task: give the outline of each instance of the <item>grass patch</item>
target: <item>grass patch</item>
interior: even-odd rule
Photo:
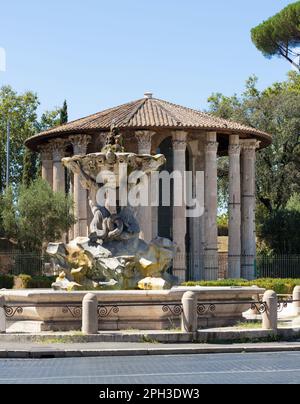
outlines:
[[[43,344],[62,344],[83,343],[87,343],[87,339],[86,339],[84,334],[80,331],[75,331],[71,334],[62,336],[58,336],[48,337],[38,336],[34,339],[36,343]]]
[[[143,335],[141,339],[141,342],[146,343],[154,344],[158,344],[159,342],[155,339],[151,337],[148,335]]]
[[[252,321],[242,322],[243,321],[239,322],[234,326],[234,328],[239,329],[261,329],[262,327],[262,322],[260,321]]]

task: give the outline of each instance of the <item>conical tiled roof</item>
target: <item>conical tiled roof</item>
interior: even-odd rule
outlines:
[[[33,148],[47,139],[59,137],[70,134],[82,133],[93,133],[101,131],[108,131],[113,123],[121,129],[134,130],[148,129],[153,130],[157,129],[210,130],[225,133],[241,133],[252,136],[261,140],[266,145],[271,143],[271,136],[266,133],[250,127],[224,119],[218,118],[209,114],[174,104],[169,102],[154,98],[149,93],[145,98],[141,99],[99,112],[84,118],[79,119],[43,132],[25,141],[27,146]]]

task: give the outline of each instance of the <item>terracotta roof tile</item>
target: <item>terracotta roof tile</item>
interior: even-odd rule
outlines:
[[[271,142],[271,136],[265,132],[234,122],[216,117],[209,114],[167,102],[159,99],[148,97],[115,107],[68,123],[43,132],[27,140],[26,145],[34,148],[46,139],[73,133],[83,133],[95,131],[108,131],[113,123],[121,129],[153,129],[157,128],[184,129],[196,130],[196,129],[238,133],[241,132],[245,134],[263,139],[267,145]]]

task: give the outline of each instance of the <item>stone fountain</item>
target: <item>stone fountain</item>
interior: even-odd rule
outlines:
[[[165,157],[161,155],[142,155],[125,152],[122,144],[122,140],[117,128],[113,127],[101,152],[64,158],[63,163],[74,175],[78,175],[82,186],[88,190],[89,203],[93,216],[90,226],[88,237],[77,237],[69,243],[50,243],[47,250],[48,254],[52,256],[60,273],[56,281],[52,286],[56,290],[103,290],[107,289],[126,290],[136,289],[153,290],[170,289],[178,280],[167,272],[171,266],[175,251],[175,246],[169,239],[157,238],[147,243],[139,237],[140,229],[136,215],[138,208],[134,208],[129,205],[127,197],[134,188],[141,187],[143,178],[160,169],[165,163]],[[120,188],[127,190],[125,201]],[[133,173],[140,173],[136,177]]]
[[[34,333],[39,332],[80,330],[82,326],[82,302],[87,290],[93,290],[98,299],[98,330],[126,330],[130,329],[151,330],[173,329],[180,326],[182,313],[182,297],[187,290],[196,292],[200,300],[197,307],[198,319],[198,326],[206,328],[232,325],[242,320],[242,313],[248,309],[250,300],[257,301],[264,290],[256,287],[243,288],[193,287],[173,287],[178,281],[168,273],[175,253],[175,246],[169,239],[157,238],[148,243],[140,238],[140,231],[135,204],[126,203],[122,189],[127,188],[129,193],[139,187],[147,176],[156,171],[165,163],[164,155],[141,155],[125,152],[121,144],[121,139],[115,127],[107,138],[107,143],[100,153],[95,153],[63,159],[63,164],[79,178],[83,187],[88,190],[89,202],[93,216],[90,226],[88,237],[77,237],[69,243],[51,243],[48,247],[48,254],[53,257],[59,275],[52,289],[10,290],[1,292],[5,299],[7,329],[11,332]],[[116,203],[109,191],[115,191]],[[135,172],[141,173],[140,177],[134,176]]]

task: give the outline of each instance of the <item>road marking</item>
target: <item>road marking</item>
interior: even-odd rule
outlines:
[[[215,371],[203,372],[174,373],[157,373],[143,374],[145,373],[137,374],[122,374],[100,375],[88,375],[60,376],[39,377],[25,378],[22,377],[18,378],[0,378],[0,382],[3,381],[5,382],[10,381],[18,381],[21,379],[25,381],[32,380],[48,380],[83,379],[90,378],[94,379],[103,378],[138,377],[150,377],[157,376],[161,377],[163,376],[167,377],[178,376],[216,375],[247,374],[268,373],[270,374],[275,373],[279,373],[300,372],[300,367],[299,369],[263,370],[248,370],[234,371],[236,370],[228,371],[221,371],[213,372]]]

